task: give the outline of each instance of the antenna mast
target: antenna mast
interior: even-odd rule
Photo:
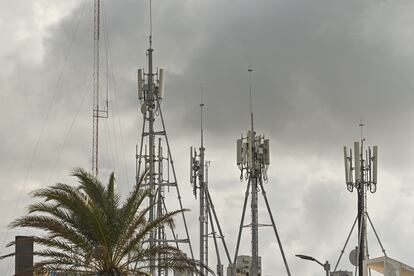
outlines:
[[[263,182],[268,182],[267,174],[267,170],[270,163],[269,140],[263,135],[256,135],[254,129],[252,101],[252,76],[253,68],[249,66],[250,106],[251,128],[247,133],[247,137],[243,138],[237,140],[237,164],[241,172],[240,181],[248,180],[239,230],[235,254],[233,261],[232,272],[232,276],[236,276],[236,264],[242,232],[243,228],[247,226],[251,228],[251,263],[249,276],[257,276],[261,275],[259,260],[259,239],[258,230],[259,226],[270,226],[273,228],[284,263],[288,276],[291,276],[290,271],[273,217],[264,187]],[[271,222],[271,224],[258,224],[258,191],[261,190]],[[251,224],[244,226],[244,221],[249,192],[251,193]]]
[[[367,211],[367,193],[368,189],[371,193],[375,193],[377,189],[377,174],[378,148],[377,146],[369,147],[365,150],[364,145],[365,139],[363,136],[363,129],[364,125],[361,118],[359,125],[361,134],[360,141],[354,142],[354,151],[345,147],[344,148],[345,178],[348,191],[352,193],[355,188],[357,192],[357,217],[352,227],[346,242],[334,270],[336,270],[355,226],[356,222],[358,222],[358,246],[356,252],[356,259],[354,264],[358,270],[358,276],[364,276],[364,261],[368,259],[367,225],[367,221],[368,219],[385,256],[385,251],[374,227]]]
[[[229,264],[231,264],[231,258],[217,216],[208,188],[208,169],[210,162],[205,160],[204,136],[203,123],[203,110],[204,106],[203,99],[203,91],[201,86],[200,120],[200,146],[198,154],[196,149],[190,148],[190,182],[193,186],[194,195],[197,197],[197,190],[199,190],[199,200],[200,204],[199,213],[199,237],[200,243],[199,247],[200,253],[201,275],[207,276],[211,273],[202,266],[208,266],[208,259],[209,251],[208,238],[211,237],[213,238],[217,260],[217,276],[223,276],[223,266],[221,260],[217,239],[221,239]],[[218,230],[217,234],[215,226]],[[210,230],[209,225],[211,228],[211,233]]]
[[[99,102],[100,68],[100,0],[94,0],[94,47],[93,70],[93,129],[92,152],[92,171],[95,178],[98,174],[98,164],[99,160],[98,156],[99,134],[99,118],[108,118],[108,98],[105,102],[106,105],[104,110],[100,110]]]
[[[166,201],[166,187],[170,192],[170,188],[175,189],[180,209],[184,209],[182,203],[169,143],[161,107],[164,91],[164,69],[159,69],[154,72],[153,63],[152,34],[152,4],[150,0],[150,24],[149,47],[147,51],[148,71],[146,72],[142,69],[138,69],[138,98],[141,105],[141,110],[143,117],[142,135],[139,150],[136,146],[136,181],[138,183],[145,170],[149,170],[142,182],[141,186],[150,190],[149,200],[148,204],[149,208],[149,214],[148,221],[151,223],[168,212]],[[172,225],[168,227],[171,233],[167,236],[167,230],[165,226],[160,226],[150,232],[148,242],[150,248],[169,244],[173,244],[178,248],[180,243],[187,244],[192,258],[194,258],[192,249],[185,215],[182,213],[182,221],[184,225],[185,233],[185,239],[179,239]],[[156,256],[158,257],[151,256],[149,262],[150,275],[168,276],[170,270],[165,266],[167,261],[163,255]]]

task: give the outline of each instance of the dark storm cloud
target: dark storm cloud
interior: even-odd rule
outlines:
[[[359,137],[358,121],[364,117],[367,142],[380,145],[381,186],[376,195],[370,197],[373,217],[382,233],[390,255],[410,262],[407,241],[414,230],[413,218],[406,212],[414,207],[409,195],[413,193],[411,173],[413,130],[412,124],[413,52],[408,48],[413,31],[400,32],[402,26],[414,24],[408,15],[414,8],[410,2],[370,1],[214,1],[153,1],[153,34],[155,64],[167,69],[166,96],[162,104],[185,206],[197,210],[188,181],[187,154],[189,146],[198,144],[200,83],[204,89],[206,141],[208,158],[212,160],[210,186],[230,247],[234,248],[245,186],[238,181],[239,174],[234,161],[235,139],[249,127],[247,65],[253,64],[253,100],[256,129],[271,138],[272,162],[269,172],[270,180],[266,188],[292,270],[297,275],[318,275],[318,267],[292,259],[294,254],[307,253],[332,262],[336,259],[354,218],[356,196],[345,191],[340,146],[349,145]],[[58,22],[48,27],[42,38],[43,53],[40,57],[41,62],[28,62],[20,51],[10,51],[2,60],[12,62],[14,70],[1,70],[2,105],[1,164],[2,188],[12,186],[11,195],[2,202],[4,215],[0,225],[3,230],[12,217],[23,213],[22,203],[15,212],[12,198],[18,198],[21,189],[28,190],[58,181],[71,181],[67,173],[76,166],[89,167],[91,139],[92,17],[91,2],[83,2]],[[145,67],[145,50],[148,46],[148,1],[104,1],[102,54],[109,48],[111,71],[110,91],[112,118],[102,121],[101,167],[105,175],[112,170],[119,171],[120,188],[124,194],[133,182],[135,146],[140,130],[141,120],[136,94],[136,68]],[[264,230],[261,243],[265,273],[284,270],[271,230]],[[197,213],[192,211],[189,216],[194,246],[197,246]],[[267,215],[261,205],[261,219],[267,221]],[[23,188],[26,173],[30,177]],[[248,253],[248,247],[244,245],[242,253]],[[24,191],[21,202],[27,199]],[[15,48],[23,46],[16,41]],[[34,160],[30,162],[35,147]],[[28,15],[27,22],[34,20]]]

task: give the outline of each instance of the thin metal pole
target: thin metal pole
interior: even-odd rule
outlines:
[[[179,201],[180,210],[184,210],[179,189],[177,182],[176,172],[175,171],[174,162],[172,156],[168,138],[164,121],[161,108],[160,108],[159,108],[159,112],[163,129],[163,130],[165,134],[165,140],[167,145],[168,153],[169,158],[172,169],[174,180],[176,184],[175,187],[177,192],[177,196]],[[182,212],[182,216],[184,224],[185,230],[189,245],[189,247],[192,259],[194,259],[194,256],[189,234],[188,228],[184,212]],[[157,103],[158,107],[160,107],[160,104],[158,99],[157,98]]]
[[[258,180],[255,174],[250,174],[251,188],[251,195],[252,193],[251,202],[251,244],[252,248],[251,251],[252,257],[250,271],[252,276],[258,276],[259,273],[258,268],[259,255],[258,250],[258,192],[257,194],[258,188],[258,183],[257,185]]]
[[[243,206],[243,208],[241,220],[239,228],[238,238],[237,240],[235,254],[233,262],[232,271],[232,276],[236,276],[236,273],[235,268],[237,256],[238,254],[241,237],[243,226],[246,209],[246,207],[249,195],[250,187],[250,178],[247,185],[247,188],[245,194],[245,198]]]
[[[201,92],[200,115],[200,147],[199,149],[200,153],[199,158],[200,165],[198,174],[199,176],[199,187],[200,191],[199,206],[199,256],[201,267],[201,271],[203,275],[208,275],[208,271],[204,267],[204,265],[207,265],[208,259],[208,245],[207,236],[208,234],[206,230],[208,223],[206,215],[206,192],[205,169],[205,157],[204,159],[205,151],[203,138],[203,91],[201,86]]]
[[[201,269],[203,275],[205,275],[206,271],[203,266],[206,262],[206,251],[207,253],[205,246],[206,246],[205,239],[206,234],[204,230],[205,230],[205,225],[206,221],[205,214],[205,191],[204,168],[204,149],[201,145],[200,149],[200,154],[199,183],[200,187],[199,210],[199,239],[200,245],[199,243],[200,248],[199,249]]]
[[[267,209],[271,220],[272,224],[277,240],[279,247],[284,263],[288,276],[291,276],[291,274],[286,258],[281,241],[277,230],[275,222],[273,216],[267,197],[262,181],[260,181],[260,185]]]
[[[364,176],[364,169],[363,144],[364,140],[361,136],[360,155],[360,156],[354,158],[359,158],[358,162],[354,161],[356,165],[360,166],[360,180],[357,191],[358,191],[358,222],[359,226],[358,237],[359,241],[358,258],[358,262],[359,266],[358,275],[363,276],[363,263],[366,258],[365,250],[366,238],[366,230],[364,226],[365,222],[365,209],[366,187],[366,182]],[[360,123],[361,129],[361,134],[362,136],[362,128],[364,124]]]
[[[151,207],[149,214],[149,221],[151,222],[155,220],[155,202],[156,198],[155,191],[155,151],[155,142],[154,125],[155,117],[154,110],[155,106],[154,103],[155,97],[153,89],[153,71],[152,56],[153,50],[150,45],[150,47],[148,50],[148,73],[147,77],[148,89],[148,116],[149,126],[148,135],[149,143],[148,141],[149,153],[149,187],[151,192],[149,196],[149,203]],[[150,270],[152,275],[155,275],[155,257],[150,255]],[[155,244],[154,241],[156,234],[155,230],[150,232],[150,248],[154,247]]]
[[[357,255],[357,263],[356,267],[358,267],[358,273],[364,272],[363,271],[362,267],[363,265],[363,259],[361,262],[361,257],[363,254],[363,253],[361,254],[361,248],[362,247],[358,246]],[[361,244],[363,239],[361,234],[358,238],[358,242],[359,246]],[[361,220],[359,227],[359,232],[357,233],[361,233],[362,231],[363,225]]]
[[[144,136],[146,121],[146,115],[144,112],[143,117],[143,125],[141,135],[141,139],[139,155],[139,160],[137,157],[138,163],[138,165],[136,171],[136,184],[138,184],[140,180],[139,178],[141,174],[141,169],[142,157],[142,153]]]
[[[207,207],[208,213],[210,217],[212,233],[217,259],[217,274],[218,276],[222,276],[222,272],[221,267],[222,266],[221,262],[220,253],[218,247],[217,239],[212,215],[211,208],[209,208],[209,204],[207,202]],[[206,196],[207,198],[208,189],[206,189]]]
[[[350,231],[347,238],[340,255],[338,260],[335,266],[334,272],[336,272],[338,266],[343,255],[345,251],[345,249],[349,241],[350,237],[351,236],[355,226],[358,219],[358,215],[355,219]]]
[[[386,255],[387,257],[386,252],[382,244],[375,228],[368,213],[366,213],[366,215],[373,230],[378,242],[381,247],[382,251],[385,257]]]
[[[217,225],[218,230],[226,253],[229,264],[231,264],[232,263],[228,248],[226,243],[224,237],[219,221],[217,216],[213,202],[212,202],[210,194],[208,188],[207,190],[207,194],[209,205],[212,211],[215,221]]]
[[[100,0],[95,0],[94,3],[94,56],[93,79],[93,129],[92,152],[92,171],[95,178],[98,174],[98,161],[99,133],[99,91],[100,59]]]

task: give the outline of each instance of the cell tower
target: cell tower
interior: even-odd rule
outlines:
[[[93,69],[93,129],[92,152],[92,171],[94,176],[98,176],[98,164],[99,160],[98,156],[99,134],[99,118],[108,118],[108,94],[105,102],[105,108],[101,110],[99,104],[100,68],[100,0],[94,0],[94,46]]]
[[[150,3],[150,26],[149,47],[147,51],[148,68],[146,73],[143,69],[138,69],[138,97],[141,104],[141,110],[143,117],[142,135],[140,146],[136,148],[136,178],[138,182],[144,170],[148,170],[141,187],[149,188],[151,192],[148,203],[150,207],[149,216],[149,222],[154,221],[168,211],[166,202],[165,191],[167,189],[173,188],[176,192],[180,209],[183,209],[179,188],[177,183],[177,179],[166,130],[161,107],[164,91],[164,69],[159,69],[154,72],[153,65],[152,33],[151,12],[151,0]],[[182,218],[185,230],[185,239],[179,239],[173,228],[170,227],[171,234],[167,235],[167,230],[162,225],[150,233],[148,241],[150,248],[156,245],[173,244],[179,247],[180,242],[188,245],[192,258],[194,258],[192,249],[185,215],[182,212]],[[164,256],[150,257],[150,274],[154,276],[157,275],[168,275],[169,269],[159,265]]]
[[[377,146],[369,147],[365,150],[364,146],[365,138],[363,138],[362,132],[364,124],[361,121],[359,125],[361,128],[361,136],[360,141],[354,142],[354,150],[344,147],[344,155],[345,175],[346,185],[349,192],[353,192],[355,188],[357,195],[357,215],[334,270],[334,272],[337,270],[339,263],[356,224],[358,221],[358,245],[356,249],[351,252],[350,257],[351,262],[358,271],[358,276],[364,276],[364,261],[369,259],[367,236],[367,220],[373,229],[378,242],[385,256],[386,254],[378,235],[368,214],[367,209],[367,193],[368,189],[371,193],[375,193],[377,189],[377,174],[378,148]]]
[[[218,242],[217,239],[221,239],[229,264],[231,264],[231,259],[217,215],[208,188],[208,172],[209,162],[205,160],[205,154],[203,128],[203,108],[204,106],[202,98],[202,90],[201,93],[201,103],[200,105],[201,141],[198,154],[196,149],[190,148],[190,182],[193,186],[193,191],[195,196],[199,195],[200,210],[199,217],[199,228],[200,232],[199,236],[200,242],[200,259],[202,274],[206,276],[209,275],[208,270],[202,266],[208,266],[209,242],[208,238],[211,237],[213,238],[217,260],[217,276],[223,276],[223,266],[221,260]],[[215,231],[217,226],[218,233]],[[211,225],[211,233],[210,231],[210,227]]]
[[[247,188],[245,194],[243,209],[242,214],[233,264],[236,264],[242,232],[244,227],[251,227],[251,259],[250,276],[259,276],[259,248],[258,244],[259,238],[258,229],[262,226],[272,226],[274,231],[284,263],[288,276],[291,276],[289,268],[270,207],[264,187],[263,182],[268,182],[267,173],[268,167],[270,163],[269,140],[263,135],[257,135],[254,129],[253,121],[252,96],[252,80],[251,75],[253,71],[249,66],[250,92],[250,103],[251,129],[247,132],[247,136],[237,140],[237,164],[241,172],[240,181],[247,180]],[[258,191],[261,190],[271,222],[271,224],[259,224],[258,219]],[[244,226],[244,221],[247,203],[250,193],[251,195],[251,224]],[[233,265],[232,276],[236,275],[235,267]]]

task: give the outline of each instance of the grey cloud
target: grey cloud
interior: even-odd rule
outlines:
[[[298,275],[317,275],[319,268],[294,259],[293,255],[302,252],[312,254],[322,259],[336,260],[355,213],[355,197],[344,188],[341,149],[342,145],[351,145],[359,136],[358,122],[361,117],[366,121],[365,135],[369,144],[379,144],[381,152],[381,184],[377,193],[372,197],[372,216],[387,243],[387,253],[409,262],[411,257],[406,243],[414,229],[414,223],[408,211],[414,206],[409,197],[413,192],[410,168],[413,164],[411,150],[414,132],[411,123],[412,53],[403,46],[410,41],[406,34],[397,31],[403,25],[399,18],[413,9],[412,4],[381,1],[255,1],[182,1],[153,1],[155,64],[167,69],[166,97],[162,105],[185,205],[195,210],[189,214],[193,244],[197,247],[197,206],[188,183],[188,147],[198,143],[200,82],[203,86],[205,104],[205,127],[208,158],[212,160],[210,188],[230,246],[234,248],[245,185],[240,183],[234,160],[235,139],[249,127],[247,66],[252,63],[255,122],[257,130],[271,138],[272,158],[270,183],[266,188],[293,272]],[[92,20],[91,3],[79,6],[57,23],[49,27],[42,41],[45,52],[39,64],[28,62],[19,50],[23,45],[16,42],[15,51],[7,51],[7,60],[13,63],[13,71],[0,70],[3,115],[0,151],[1,155],[2,189],[11,185],[21,187],[49,105],[53,104],[32,165],[26,190],[33,186],[46,184],[51,174],[50,182],[73,181],[67,173],[76,166],[89,167],[91,134]],[[125,194],[133,180],[135,145],[140,134],[141,120],[136,93],[135,73],[137,68],[145,66],[145,50],[148,46],[148,6],[146,2],[128,0],[120,2],[104,2],[104,8],[112,68],[116,83],[111,77],[110,89],[112,118],[102,122],[102,177],[114,168],[119,177],[120,188]],[[270,230],[263,231],[262,254],[273,252],[264,259],[265,272],[284,271]],[[13,190],[3,204],[4,214],[0,227],[4,230],[13,213],[14,198],[19,196],[19,190]],[[69,45],[73,45],[60,84],[52,101],[57,82]],[[24,17],[28,24],[34,20],[29,9]],[[24,211],[19,204],[16,216]],[[267,219],[262,208],[261,217]],[[66,136],[66,144],[60,156]],[[79,29],[74,41],[73,35]],[[395,195],[387,200],[390,193]]]

